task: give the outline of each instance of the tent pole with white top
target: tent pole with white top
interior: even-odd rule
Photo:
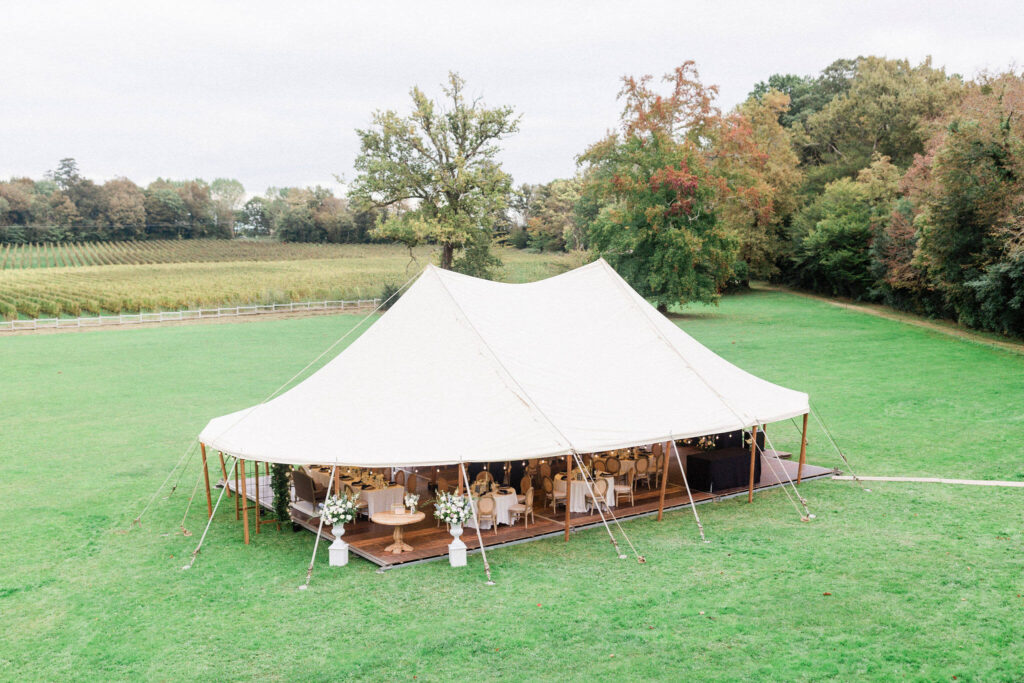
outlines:
[[[324,516],[321,510],[319,517],[319,522],[315,540],[313,552],[308,569],[305,583],[299,586],[299,590],[305,590],[310,583],[314,567],[315,560],[324,523]],[[334,479],[334,475],[337,468],[335,464],[332,468],[325,497],[325,502],[330,498]],[[316,503],[314,499],[313,504],[313,511],[316,512]]]
[[[571,525],[570,516],[571,512],[570,507],[572,481],[571,472],[572,468],[571,459],[571,455],[566,455],[566,472],[565,479],[566,483],[565,502],[565,529],[564,533],[566,542],[569,542]]]
[[[802,480],[802,471],[805,464],[806,456],[807,435],[808,421],[808,413],[803,414],[803,424],[801,442],[799,456],[797,478],[797,484],[800,484]]]
[[[460,483],[464,481],[466,489],[466,494],[470,499],[470,506],[473,513],[474,522],[487,579],[487,585],[495,585],[494,581],[492,580],[489,563],[487,559],[476,506],[472,503],[472,495],[467,473],[463,463],[459,463],[459,468],[461,476]],[[497,525],[497,516],[492,520],[492,524]]]
[[[748,502],[753,502],[753,496],[755,472],[755,459],[757,452],[757,441],[758,427],[756,424],[752,427],[751,434],[751,445],[750,454],[749,475],[748,498]]]

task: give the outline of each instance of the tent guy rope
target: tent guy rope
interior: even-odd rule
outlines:
[[[814,417],[837,453],[848,468],[852,477],[861,487],[866,492],[871,492],[870,488],[866,488],[854,472],[850,463],[846,456],[838,446],[830,431],[825,425],[816,409],[809,404],[809,411]]]
[[[492,578],[489,562],[487,558],[483,540],[476,506],[472,504],[472,495],[467,473],[464,464],[460,463],[458,467],[465,486],[465,495],[470,497],[472,511],[475,524],[475,529],[479,544],[482,558],[487,579],[486,585],[493,586],[495,583]],[[496,518],[491,524],[497,524]]]
[[[608,534],[617,554],[620,559],[626,559],[627,557],[620,549],[617,541],[608,525],[607,521],[595,494],[592,484],[593,478],[586,469],[579,454],[574,451],[573,455],[579,469],[583,476],[583,480],[587,488],[587,492],[594,501],[603,524]],[[568,494],[569,488],[567,483],[567,492],[565,504],[569,507],[570,503]],[[639,558],[635,549],[630,542],[634,554]],[[609,508],[609,515],[614,516]]]
[[[691,508],[693,512],[702,542],[709,543],[705,536],[704,529],[696,508],[688,482],[688,479],[675,441],[671,440],[672,445],[682,476],[689,500]]]
[[[202,547],[213,520],[226,491],[228,488],[226,481],[218,497],[216,504],[213,509],[213,513],[209,517],[198,544],[191,554],[189,564],[182,567],[183,570],[188,570],[193,566]],[[233,473],[237,472],[238,458],[234,458],[231,471]]]
[[[299,586],[299,590],[305,590],[310,583],[314,568],[316,557],[324,523],[324,516],[322,512],[319,516],[319,522],[312,555],[308,568],[305,583]],[[330,499],[332,487],[334,482],[337,465],[332,467],[325,496],[325,501]]]

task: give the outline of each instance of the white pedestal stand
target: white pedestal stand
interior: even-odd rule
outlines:
[[[448,545],[450,566],[455,567],[467,566],[467,552],[466,545],[460,538],[463,532],[463,527],[456,525],[452,525],[449,530],[454,539],[452,543]]]
[[[344,534],[344,526],[339,524],[331,528],[336,538],[329,547],[329,566],[344,566],[348,564],[349,558],[349,545],[341,539]]]

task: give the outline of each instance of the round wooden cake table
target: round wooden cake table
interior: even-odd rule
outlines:
[[[425,513],[421,512],[409,513],[402,513],[398,514],[389,512],[378,512],[371,516],[371,520],[375,523],[394,527],[393,538],[395,542],[385,548],[385,552],[390,552],[394,555],[414,550],[411,546],[405,543],[403,539],[404,532],[403,527],[409,525],[425,520]]]

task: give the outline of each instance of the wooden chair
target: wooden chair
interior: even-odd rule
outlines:
[[[593,508],[598,508],[602,505],[607,506],[607,500],[608,480],[604,478],[599,478],[593,482],[592,487],[586,491],[587,505],[588,513]]]
[[[402,486],[405,486],[406,480],[406,475],[404,470],[398,470],[394,477],[395,483]]]
[[[476,476],[474,480],[476,482],[485,481],[489,483],[494,481],[493,475],[487,470],[481,470]]]
[[[660,484],[665,463],[665,454],[659,451],[656,455],[653,475],[655,482],[655,486],[660,486]]]
[[[566,497],[566,492],[558,492],[554,491],[553,482],[550,477],[545,477],[543,480],[543,487],[545,495],[545,504],[551,506],[553,512],[557,512],[557,504],[559,500],[565,501]]]
[[[633,472],[635,472],[634,480],[638,485],[642,480],[650,490],[651,486],[649,462],[646,457],[640,457],[635,462]]]
[[[605,458],[595,457],[593,461],[593,469],[596,471],[605,471],[605,466],[606,462]]]
[[[630,505],[634,505],[634,487],[636,475],[636,470],[631,470],[626,474],[627,484],[616,484],[614,487],[615,505],[619,507],[619,498],[628,495],[630,501]]]
[[[528,528],[530,517],[534,517],[534,524],[535,520],[533,509],[534,491],[531,485],[526,491],[524,498],[524,502],[510,506],[509,510],[513,517],[513,526],[521,516],[524,520],[525,528]]]
[[[532,481],[531,477],[528,475],[524,475],[520,483],[520,489],[521,493],[517,497],[517,502],[522,504],[525,500],[526,493],[528,490],[533,488]]]
[[[480,498],[477,502],[477,520],[479,524],[485,521],[490,521],[495,535],[496,535],[498,522],[497,519],[495,499],[491,495],[487,495]]]
[[[296,512],[300,514],[304,520],[311,521],[319,518],[318,505],[324,500],[325,496],[317,497],[312,479],[304,472],[300,470],[293,470],[292,475],[294,500],[290,503],[290,510],[294,521]]]
[[[606,459],[604,469],[607,473],[613,476],[618,475],[621,470],[621,464],[618,457],[613,456]]]
[[[542,479],[546,477],[549,478],[552,476],[552,471],[550,463],[545,462],[540,465],[540,475]]]

